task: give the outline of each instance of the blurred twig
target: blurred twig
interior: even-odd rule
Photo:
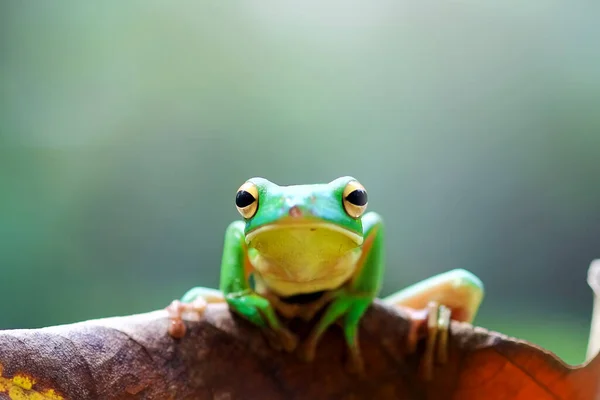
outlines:
[[[600,258],[591,263],[588,273],[588,282],[594,293],[594,302],[590,335],[587,354],[587,359],[590,360],[600,351]]]

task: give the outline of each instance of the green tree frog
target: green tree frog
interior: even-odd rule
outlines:
[[[273,346],[289,352],[296,351],[301,358],[308,361],[313,360],[320,337],[333,323],[340,323],[348,350],[349,366],[357,372],[363,371],[358,334],[358,327],[362,316],[380,292],[384,269],[384,228],[381,217],[376,212],[366,212],[368,201],[367,191],[355,178],[346,176],[324,184],[281,186],[262,178],[251,178],[237,190],[235,204],[243,219],[232,223],[226,229],[221,267],[220,290],[198,287],[192,289],[168,307],[171,323],[169,331],[173,337],[181,337],[186,333],[181,314],[190,311],[201,313],[209,302],[226,302],[232,311],[261,328]],[[436,360],[444,362],[449,319],[472,322],[483,296],[483,285],[477,277],[463,269],[456,269],[422,281],[383,299],[388,304],[413,310],[412,327],[414,332],[424,326],[428,328],[427,348],[422,362],[425,375],[429,376]],[[300,343],[296,335],[285,326],[281,318],[313,319],[318,313],[319,318],[308,337]],[[416,345],[416,336],[410,334],[408,346],[413,349]]]

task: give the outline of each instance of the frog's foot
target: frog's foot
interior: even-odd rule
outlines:
[[[170,322],[168,332],[173,338],[182,338],[186,332],[186,328],[182,318],[189,315],[193,319],[199,319],[203,315],[206,308],[209,303],[221,303],[226,300],[218,290],[206,288],[198,287],[192,289],[183,296],[182,300],[175,300],[166,308]]]
[[[281,300],[280,297],[273,293],[268,291],[264,291],[259,294],[269,301],[269,302],[282,317],[290,319],[296,317],[300,312],[301,306],[297,304],[287,303]]]
[[[274,349],[290,352],[294,351],[298,344],[298,339],[280,320],[275,311],[275,307],[271,304],[269,300],[263,296],[249,291],[244,291],[239,293],[229,294],[227,300],[231,311],[257,326],[261,328],[263,335]]]
[[[175,300],[166,308],[170,322],[168,333],[175,338],[182,338],[186,332],[186,328],[183,322],[183,315],[191,312],[196,313],[198,317],[202,316],[208,303],[204,298],[199,297],[191,303],[183,303],[179,300]]]
[[[272,348],[277,351],[285,351],[289,353],[293,352],[298,346],[298,337],[286,328],[282,328],[278,330],[274,330],[270,328],[264,328],[262,331],[270,346]]]
[[[436,363],[443,364],[447,362],[448,356],[448,342],[449,328],[451,317],[451,309],[436,302],[430,302],[425,310],[419,310],[411,312],[411,325],[407,340],[407,346],[409,354],[416,351],[419,334],[422,330],[423,326],[426,326],[427,332],[427,339],[425,351],[420,364],[420,373],[423,379],[427,381],[433,379],[433,370]]]
[[[315,357],[317,344],[317,340],[310,337],[304,341],[298,346],[296,354],[300,360],[307,362],[312,362]]]
[[[314,360],[317,346],[322,335],[329,326],[335,323],[339,323],[342,327],[347,348],[346,370],[359,376],[365,376],[365,371],[363,359],[360,351],[358,327],[362,316],[372,302],[372,298],[370,294],[364,294],[342,291],[337,296],[329,305],[321,318],[313,329],[308,337],[301,345],[298,350],[298,355],[300,359],[309,362]]]

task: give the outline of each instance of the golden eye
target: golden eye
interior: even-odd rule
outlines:
[[[367,193],[364,187],[357,181],[350,181],[344,189],[343,194],[343,203],[345,210],[347,214],[354,218],[358,218],[363,215],[367,207],[368,202],[368,198]]]
[[[251,182],[246,182],[239,188],[237,192],[235,201],[238,212],[247,220],[255,215],[258,208],[258,190],[255,184]]]

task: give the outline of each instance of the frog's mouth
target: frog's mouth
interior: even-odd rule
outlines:
[[[361,253],[362,236],[334,224],[323,222],[298,222],[281,222],[261,227],[247,234],[246,239],[249,248],[248,253],[250,261],[266,285],[272,290],[286,296],[335,288],[349,278],[354,270]]]
[[[268,224],[258,228],[246,234],[246,241],[249,245],[253,240],[262,235],[267,234],[272,231],[279,231],[278,234],[282,231],[294,231],[298,232],[308,230],[316,235],[314,236],[328,232],[332,235],[337,233],[338,234],[346,237],[355,242],[358,247],[363,243],[363,237],[356,233],[331,223],[323,222],[310,222],[281,222]]]

